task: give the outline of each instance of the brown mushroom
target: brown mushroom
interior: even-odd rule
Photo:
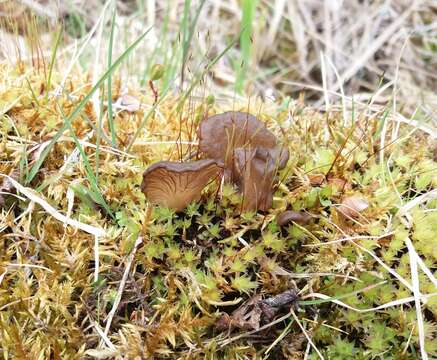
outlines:
[[[365,199],[360,196],[351,196],[343,199],[341,203],[338,207],[337,210],[343,215],[347,218],[359,218],[361,212],[362,212],[369,207],[369,203]]]
[[[233,156],[235,148],[263,148],[271,152],[271,157],[279,169],[284,168],[288,160],[289,154],[287,149],[279,146],[275,136],[266,128],[265,124],[260,121],[254,116],[248,113],[231,111],[212,116],[203,120],[200,124],[198,132],[199,140],[199,150],[205,153],[208,157],[224,164],[226,178],[235,181],[235,174],[232,174],[233,164]]]
[[[300,212],[292,211],[288,210],[283,212],[277,216],[277,222],[280,227],[287,225],[293,222],[295,222],[299,224],[305,224],[309,222],[312,218],[313,217],[309,214],[304,212]]]
[[[189,203],[200,199],[202,189],[215,177],[219,175],[220,169],[215,160],[208,159],[184,163],[165,161],[161,161],[150,166],[143,174],[143,181],[141,185],[142,190],[151,203],[160,205],[175,209],[177,211],[182,211]]]
[[[234,172],[237,176],[237,183],[243,195],[243,203],[242,210],[259,210],[266,211],[272,206],[273,196],[273,185],[276,168],[275,159],[272,157],[270,152],[262,148],[248,149],[242,148],[234,149]]]

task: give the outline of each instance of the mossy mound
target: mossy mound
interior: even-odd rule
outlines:
[[[434,272],[437,266],[436,158],[432,136],[383,109],[376,110],[357,104],[348,112],[334,110],[326,114],[306,107],[300,102],[236,104],[229,100],[214,106],[211,97],[192,101],[182,108],[178,97],[168,97],[149,115],[155,96],[132,90],[129,94],[141,102],[138,111],[115,110],[116,149],[112,145],[107,113],[107,100],[89,102],[57,141],[33,178],[29,175],[53,137],[91,87],[88,74],[77,74],[66,81],[64,93],[46,93],[44,76],[35,70],[25,72],[2,66],[0,76],[1,173],[13,178],[2,178],[1,192],[0,283],[0,346],[3,358],[78,358],[95,357],[217,359],[289,358],[318,357],[316,350],[308,346],[307,335],[326,359],[414,359],[420,355],[420,336],[429,355],[437,356],[437,302]],[[290,161],[281,174],[272,209],[265,213],[241,213],[241,196],[229,185],[210,184],[199,203],[193,203],[182,214],[149,205],[140,190],[142,171],[154,161],[196,157],[196,130],[201,117],[232,109],[256,113],[290,150]],[[256,304],[291,290],[297,291],[299,299],[277,308],[270,319]],[[286,209],[310,213],[310,222],[279,227],[275,218]],[[340,210],[346,198],[365,200],[368,207],[354,215]],[[71,218],[105,233],[102,237],[65,224]],[[417,282],[422,295],[421,308],[416,309],[413,294]],[[118,81],[113,87],[113,103],[122,95]],[[60,222],[39,200],[67,218]],[[246,305],[246,324],[235,315]],[[53,74],[53,85],[62,82],[62,74]],[[34,191],[16,191],[16,182]],[[229,314],[225,329],[217,323]],[[418,264],[414,249],[424,262]]]

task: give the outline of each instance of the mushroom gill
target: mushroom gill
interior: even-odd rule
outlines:
[[[200,199],[202,189],[215,177],[219,175],[220,169],[215,160],[206,159],[192,162],[183,163],[167,161],[161,161],[150,166],[144,173],[141,188],[148,200],[152,203],[175,209],[177,211],[182,211],[189,203]]]
[[[262,148],[249,149],[241,148],[234,149],[234,173],[238,176],[237,183],[243,196],[243,203],[242,210],[257,210],[266,211],[272,206],[273,196],[273,183],[277,168],[275,161],[270,152]]]
[[[284,168],[288,160],[289,154],[287,149],[278,146],[276,137],[266,128],[265,124],[260,121],[254,116],[248,113],[231,111],[212,116],[205,119],[201,122],[198,130],[199,142],[199,150],[204,153],[210,158],[214,159],[219,162],[223,163],[225,171],[225,178],[229,180],[236,181],[235,176],[232,171],[234,151],[237,148],[262,148],[271,152],[271,156],[275,163],[278,170]]]

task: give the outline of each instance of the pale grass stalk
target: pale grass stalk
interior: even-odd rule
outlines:
[[[393,121],[404,123],[410,126],[417,128],[431,136],[433,139],[437,139],[437,129],[427,124],[424,124],[412,119],[408,119],[400,113],[394,114],[389,114],[388,118]],[[335,91],[329,90],[328,89],[328,93],[338,96],[342,99],[354,104],[368,111],[372,111],[374,113],[381,113],[385,107],[380,105],[373,105],[372,101],[370,105],[361,101],[352,98],[348,96],[343,95]],[[306,88],[320,92],[324,92],[323,87],[318,86],[296,81],[282,81],[281,83],[298,87],[305,89]]]
[[[264,353],[264,355],[268,355],[271,350],[289,333],[291,326],[293,322],[291,320],[289,323],[281,333],[274,341],[266,350]]]
[[[43,199],[33,190],[29,188],[23,186],[9,176],[2,174],[0,174],[3,177],[8,178],[12,185],[25,196],[30,200],[38,204],[39,205],[52,216],[59,221],[65,224],[70,225],[83,231],[96,236],[105,236],[106,232],[102,228],[85,224],[76,220],[68,218],[53,207],[49,203]]]
[[[304,356],[304,360],[307,360],[310,353],[311,348],[311,344],[308,342],[306,347]]]
[[[411,34],[409,34],[406,38],[403,44],[398,58],[396,64],[395,74],[395,78],[393,82],[393,113],[397,113],[397,91],[399,75],[399,68],[402,57],[403,54],[406,46],[410,38]],[[392,136],[391,138],[393,142],[398,136],[400,127],[400,123],[398,121],[395,126],[392,130]]]
[[[8,303],[7,303],[1,307],[0,306],[0,311],[2,311],[13,305],[18,304],[25,301],[33,299],[33,296],[31,296],[29,297],[19,298],[19,299],[12,301]],[[0,275],[0,284],[2,279]]]
[[[378,236],[371,236],[363,235],[348,237],[343,238],[326,242],[314,244],[304,244],[301,246],[308,247],[316,247],[334,244],[337,243],[341,243],[346,241],[350,241],[364,239],[373,239],[377,240],[385,237],[393,235],[395,232],[392,231]]]
[[[106,319],[106,322],[104,334],[108,335],[112,322],[114,316],[118,309],[119,304],[121,300],[124,289],[135,255],[137,250],[139,246],[143,241],[140,235],[135,242],[134,247],[132,251],[127,258],[125,270],[122,278],[120,282],[117,294],[115,298],[113,306]]]
[[[402,354],[406,354],[407,351],[411,341],[413,333],[415,326],[416,325],[414,325],[411,330],[407,341],[404,348],[402,352]]]
[[[418,329],[420,350],[422,359],[428,359],[428,355],[425,349],[425,334],[423,314],[422,312],[421,305],[422,296],[420,292],[420,284],[418,270],[418,265],[431,281],[437,290],[437,280],[418,254],[415,249],[412,242],[409,237],[406,237],[405,242],[407,246],[410,262],[411,277],[413,288],[413,296],[415,304],[417,324]],[[429,199],[433,199],[437,197],[437,188],[412,200],[401,207],[397,214],[398,217],[407,228],[412,228],[411,219],[409,212],[412,208],[421,204]],[[403,220],[403,216],[409,219],[407,223]]]
[[[45,270],[51,273],[53,273],[54,272],[50,269],[41,265],[34,264],[16,263],[6,263],[5,265],[9,267],[18,267],[33,268]]]
[[[233,300],[225,301],[216,301],[207,299],[206,302],[208,302],[208,304],[215,306],[233,306],[238,304],[244,299],[240,297]]]
[[[377,90],[374,94],[372,94],[370,102],[368,107],[371,108],[374,104],[385,91],[392,86],[393,86],[394,82],[393,81],[389,81],[385,84],[384,84],[379,88]]]
[[[395,33],[399,28],[411,14],[415,7],[416,7],[417,1],[413,1],[412,5],[411,5],[394,21],[375,39],[371,43],[369,47],[365,49],[365,50],[361,55],[356,57],[354,63],[342,74],[341,78],[343,83],[347,81],[353,77],[368,61]],[[334,91],[338,91],[338,86],[334,87]]]
[[[413,291],[416,313],[417,324],[419,337],[419,341],[421,356],[423,360],[427,360],[428,356],[425,347],[425,335],[423,315],[421,307],[421,297],[418,271],[416,253],[412,244],[411,241],[407,242],[407,246],[409,254],[411,275],[411,279],[413,287]]]
[[[412,285],[404,278],[386,264],[377,256],[371,251],[367,249],[353,241],[351,241],[352,243],[363,251],[370,255],[372,257],[385,269],[392,275],[398,279],[401,283],[411,291],[413,291]]]
[[[26,201],[24,200],[26,199],[18,195],[8,192],[4,191],[0,191],[0,195],[5,195],[12,196],[22,201]]]
[[[7,263],[3,265],[6,265],[4,272],[0,274],[0,286],[4,278],[8,271],[8,268],[13,267],[14,267],[35,268],[45,270],[51,273],[53,273],[54,272],[50,269],[46,267],[40,265],[32,264],[25,264],[11,263]],[[0,308],[0,311],[6,307],[4,306]],[[12,305],[11,304],[10,302],[9,304],[5,304],[8,306]],[[21,301],[21,300],[22,299],[18,300]]]
[[[92,323],[98,334],[104,342],[106,346],[110,349],[114,351],[117,349],[102,329],[99,324],[95,321],[92,322],[94,323]]]
[[[11,102],[5,105],[0,109],[0,117],[3,117],[4,115],[18,104],[23,96],[24,95],[20,95]]]
[[[429,200],[436,199],[437,197],[437,189],[434,189],[430,191],[415,198],[399,208],[398,215],[399,216],[405,215],[407,213],[415,207]]]
[[[74,204],[75,195],[74,191],[70,185],[67,190],[66,196],[67,202],[67,209],[66,216],[69,220],[71,217],[71,216]],[[68,224],[64,224],[64,228],[66,228]],[[74,181],[72,182],[78,182],[76,181],[78,180]],[[65,231],[64,234],[65,236]]]
[[[414,251],[418,265],[427,276],[436,288],[437,291],[437,280],[436,278],[431,271],[426,265],[424,262],[414,249],[414,248],[411,241],[409,237],[406,238],[406,243],[409,244],[411,244],[411,247]]]
[[[340,328],[329,325],[322,322],[320,325],[331,329],[345,334],[347,335],[351,334],[341,329]],[[304,318],[305,321],[311,322],[317,324],[318,324],[317,319],[311,320],[313,319]]]
[[[79,153],[78,149],[76,147],[65,161],[55,176],[56,179],[60,179],[64,174],[69,169],[72,164],[78,161]],[[136,156],[114,148],[106,146],[101,146],[99,150],[115,155],[120,155],[125,156],[131,158],[136,158]],[[92,137],[94,131],[90,131],[83,139],[78,139],[79,143],[84,147],[96,148],[96,145],[91,143],[87,141]],[[37,158],[50,143],[50,139],[41,144],[39,144],[30,149],[29,152],[30,153],[38,149],[36,155]],[[59,142],[74,142],[73,138],[67,136],[63,136],[57,140]]]
[[[109,153],[110,154],[118,156],[123,156],[131,158],[135,158],[137,156],[130,154],[129,154],[121,150],[114,148],[111,146],[100,146],[100,151]],[[84,147],[90,147],[95,149],[97,147],[95,144],[91,143],[84,139],[80,140],[79,138],[79,143]],[[62,136],[58,141],[63,141],[74,142],[74,139],[70,137],[66,136]],[[88,133],[88,135],[91,135],[91,133]],[[86,138],[91,137],[89,136]]]
[[[220,343],[219,342],[219,347],[222,348],[225,346],[229,345],[229,344],[242,338],[244,338],[269,328],[287,319],[291,316],[291,312],[290,312],[280,317],[269,323],[260,327],[259,329],[252,330],[235,336],[231,338],[224,340]]]
[[[117,351],[108,348],[104,349],[89,349],[85,351],[85,355],[87,355],[87,359],[89,357],[96,359],[113,359],[117,360],[124,359],[123,357],[119,356]]]
[[[323,360],[324,358],[323,356],[313,342],[305,329],[300,322],[293,309],[292,308],[290,312],[291,314],[298,325],[311,346],[315,351],[319,357],[319,358]]]
[[[4,272],[0,274],[0,286],[4,278],[7,273],[7,268],[3,271]]]
[[[381,310],[386,309],[391,307],[406,304],[415,301],[415,297],[413,296],[407,297],[402,299],[391,301],[376,307],[364,309],[359,309],[349,305],[341,301],[336,299],[332,299],[331,297],[324,294],[318,293],[310,293],[304,298],[313,297],[324,300],[328,300],[338,305],[357,312],[362,313],[372,312]],[[426,300],[432,297],[437,296],[437,293],[433,293],[429,294],[422,295],[418,298],[421,300]]]
[[[433,139],[437,139],[437,129],[427,124],[420,123],[419,121],[405,118],[402,114],[398,113],[391,115],[392,119],[393,120],[397,122],[408,124],[410,126],[417,128],[431,136]]]
[[[30,201],[28,206],[27,206],[26,210],[22,212],[19,216],[14,219],[14,221],[15,223],[28,214],[29,214],[30,218],[33,211],[35,204],[33,201]],[[29,222],[30,224],[30,219]]]
[[[94,282],[97,283],[98,281],[99,272],[100,268],[99,255],[99,236],[95,236],[94,239],[94,263],[95,261],[94,268]]]
[[[104,21],[106,13],[106,4],[102,11],[97,35],[97,43],[95,49],[95,58],[93,74],[92,85],[96,84],[99,78],[100,72],[99,68],[100,66],[100,51],[102,40],[103,29]],[[100,267],[99,254],[99,236],[94,236],[94,250],[93,248],[94,256],[94,282],[97,283],[99,274]],[[100,89],[97,89],[93,95],[91,99],[95,115],[99,117],[100,111]],[[78,158],[79,152],[79,148],[76,146],[71,155],[72,159]],[[91,139],[94,134],[94,130],[91,130],[85,137],[85,141]],[[103,129],[98,129],[98,131],[103,131]]]

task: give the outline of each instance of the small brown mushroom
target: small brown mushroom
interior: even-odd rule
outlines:
[[[289,153],[287,149],[279,146],[275,136],[266,128],[265,124],[260,121],[254,116],[248,113],[231,111],[212,116],[203,120],[200,124],[198,132],[199,140],[199,150],[205,153],[208,157],[224,164],[225,172],[225,178],[229,180],[235,181],[235,174],[232,174],[234,149],[238,148],[262,148],[271,152],[271,156],[277,168],[281,169],[285,167],[289,157]]]
[[[213,159],[202,160],[184,163],[165,161],[158,162],[150,166],[143,174],[143,181],[141,185],[142,190],[151,203],[160,205],[175,209],[177,211],[182,211],[189,203],[200,199],[202,189],[215,177],[218,176],[221,169]]]
[[[239,148],[234,150],[234,172],[238,178],[237,183],[243,195],[243,211],[250,210],[260,210],[265,211],[271,208],[273,199],[273,183],[276,172],[276,166],[275,161],[270,152],[261,148],[249,149]]]
[[[312,216],[304,212],[300,212],[292,211],[288,210],[283,212],[277,216],[277,222],[280,227],[290,224],[291,222],[295,222],[299,224],[305,224],[309,222],[312,218]]]
[[[361,212],[362,212],[369,207],[369,203],[363,198],[360,196],[351,196],[343,199],[341,203],[338,207],[337,210],[343,215],[347,218],[357,218],[359,217]]]

